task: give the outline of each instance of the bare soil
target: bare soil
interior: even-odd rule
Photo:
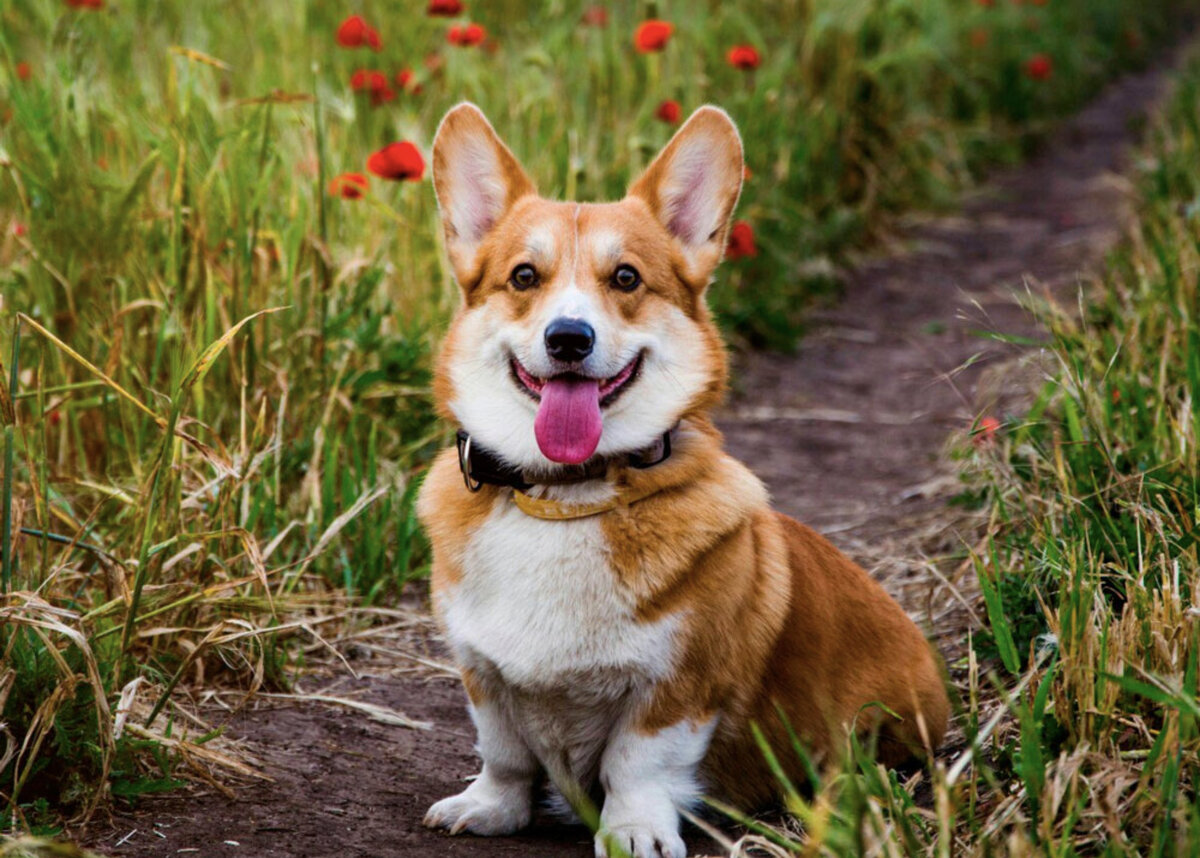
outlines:
[[[976,332],[996,331],[1037,337],[1037,328],[1014,299],[1029,286],[1070,290],[1123,235],[1128,206],[1128,150],[1164,85],[1163,71],[1123,78],[1056,133],[1040,154],[971,194],[954,216],[920,217],[897,225],[885,254],[859,261],[837,306],[814,312],[811,331],[796,355],[751,354],[738,359],[737,388],[721,418],[730,449],[768,482],[778,507],[814,526],[880,577],[950,655],[958,650],[972,613],[946,559],[963,547],[945,503],[953,484],[946,458],[947,437],[965,432],[980,412],[996,413],[1004,404],[988,400],[986,371],[1013,356],[1013,347]],[[422,814],[432,801],[458,791],[477,769],[472,730],[457,681],[374,651],[354,662],[362,677],[337,676],[321,690],[385,705],[432,723],[428,731],[385,725],[350,710],[317,703],[261,700],[227,720],[230,733],[243,738],[273,780],[237,789],[233,798],[205,786],[126,807],[82,834],[94,849],[109,855],[300,856],[591,856],[588,831],[541,820],[521,836],[491,839],[451,837],[421,828]],[[688,842],[695,854],[719,854],[716,844],[694,831]],[[441,657],[434,641],[426,654]]]

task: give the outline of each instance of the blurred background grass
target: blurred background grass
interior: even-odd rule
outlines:
[[[833,288],[836,264],[898,211],[943,204],[984,167],[1024,155],[1048,124],[1082,102],[1114,74],[1153,59],[1178,22],[1176,0],[806,0],[754,3],[485,3],[447,19],[408,3],[177,2],[64,3],[9,0],[0,7],[0,277],[6,446],[0,700],[9,751],[0,752],[0,789],[12,824],[51,827],[109,797],[173,787],[178,763],[162,739],[180,726],[166,700],[177,683],[279,684],[298,618],[334,621],[340,606],[392,599],[427,566],[427,550],[412,517],[413,475],[447,436],[430,416],[429,359],[457,297],[442,255],[430,182],[370,179],[365,197],[330,194],[330,182],[391,141],[412,141],[425,156],[441,113],[462,98],[479,102],[547,195],[576,199],[616,198],[675,127],[657,116],[664,101],[722,104],[742,127],[750,173],[739,211],[758,250],[723,266],[711,299],[726,331],[737,346],[788,348],[801,332],[805,302]],[[352,12],[378,30],[382,49],[339,47],[335,33]],[[675,28],[661,52],[634,49],[637,24],[657,17]],[[472,20],[486,29],[481,45],[450,45],[447,30]],[[762,59],[756,69],[733,68],[725,56],[737,44],[753,45]],[[382,72],[392,96],[350,86],[357,70]],[[122,690],[140,719],[120,718]]]

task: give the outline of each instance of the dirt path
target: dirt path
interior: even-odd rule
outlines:
[[[741,361],[738,390],[721,419],[730,447],[769,483],[779,508],[815,526],[881,577],[949,651],[962,636],[963,613],[950,588],[924,571],[920,554],[939,542],[948,550],[959,542],[942,526],[948,472],[942,454],[948,434],[971,425],[981,373],[1011,351],[1000,343],[971,335],[973,330],[1031,333],[1031,322],[1012,302],[1027,276],[1038,283],[1071,285],[1083,270],[1094,267],[1120,236],[1127,209],[1127,183],[1117,177],[1138,122],[1164,86],[1162,72],[1124,78],[1062,130],[1042,154],[1023,167],[1004,173],[965,202],[961,215],[910,222],[899,231],[893,254],[858,266],[838,307],[820,313],[796,356],[754,355]],[[476,769],[470,725],[457,682],[444,678],[413,678],[411,664],[375,657],[361,662],[362,679],[339,678],[335,692],[391,706],[434,725],[428,732],[383,725],[360,715],[316,704],[265,705],[234,718],[230,726],[264,762],[274,782],[240,790],[235,801],[207,789],[141,804],[90,833],[94,848],[111,855],[320,856],[590,856],[590,838],[584,829],[538,825],[520,837],[489,840],[447,837],[424,830],[419,822],[429,802],[458,790]],[[694,852],[719,851],[698,834],[690,840]],[[969,370],[953,372],[975,355]]]

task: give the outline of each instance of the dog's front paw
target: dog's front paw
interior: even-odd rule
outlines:
[[[595,838],[595,858],[617,858],[617,856],[632,856],[632,858],[687,858],[687,849],[679,833],[671,829],[656,829],[650,825],[638,825],[634,824],[600,829]]]
[[[424,818],[424,825],[431,828],[444,829],[453,835],[465,832],[485,836],[510,834],[528,825],[531,819],[531,801],[529,796],[516,794],[510,790],[476,789],[481,785],[478,781],[462,793],[440,800],[431,806]]]

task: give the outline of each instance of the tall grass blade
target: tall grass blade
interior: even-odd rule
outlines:
[[[2,593],[10,593],[15,560],[13,553],[12,517],[14,453],[14,436],[16,417],[12,394],[17,390],[20,334],[20,319],[16,318],[13,324],[13,337],[9,378],[6,386],[0,392],[0,417],[4,423],[4,464],[2,521],[0,521],[2,562]]]

